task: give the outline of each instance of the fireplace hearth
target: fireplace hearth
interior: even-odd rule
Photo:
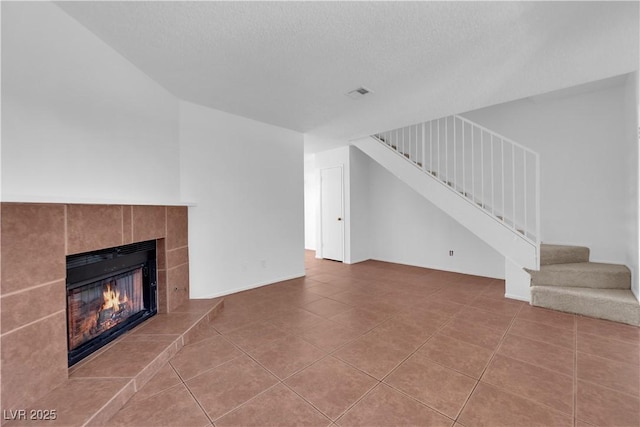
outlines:
[[[113,340],[123,333],[156,314],[157,310],[156,255],[156,240],[151,240],[97,251],[67,256],[67,311],[68,365],[73,365]]]

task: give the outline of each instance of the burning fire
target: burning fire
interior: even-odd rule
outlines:
[[[120,291],[116,288],[112,289],[111,284],[107,284],[106,290],[103,292],[104,302],[102,306],[102,310],[113,309],[113,312],[117,312],[128,303],[128,298],[125,292],[121,300],[120,295]]]
[[[143,290],[143,281],[142,268],[129,273],[120,274],[109,279],[92,283],[82,288],[74,289],[68,297],[69,335],[69,348],[74,349],[93,338],[125,321],[134,314],[144,309]]]

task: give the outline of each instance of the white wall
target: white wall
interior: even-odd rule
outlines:
[[[490,107],[463,114],[468,118],[510,138],[540,153],[541,169],[541,235],[544,242],[550,243],[584,245],[591,247],[591,260],[626,264],[636,271],[638,266],[636,230],[637,214],[637,184],[630,183],[637,178],[637,140],[630,141],[627,108],[625,79],[619,77],[588,92],[572,89]]]
[[[303,145],[302,134],[181,102],[50,2],[2,2],[2,201],[161,204],[178,204],[183,201],[196,203],[189,210],[191,297],[208,297],[304,275],[303,174]]]
[[[316,220],[318,207],[319,191],[319,183],[317,179],[317,171],[315,167],[315,154],[305,154],[304,159],[304,217],[305,239],[305,249],[315,251],[317,239],[316,232]]]
[[[303,134],[186,102],[180,102],[181,188],[184,197],[197,203],[189,211],[190,275],[192,298],[205,298],[228,294],[240,290],[304,275]]]
[[[627,265],[631,267],[633,276],[632,291],[640,301],[640,278],[638,277],[640,273],[638,264],[640,256],[640,249],[639,205],[640,199],[639,194],[640,172],[640,151],[638,146],[640,142],[640,72],[630,73],[625,83],[624,94],[625,123],[626,139],[628,152],[626,166],[629,172],[627,178],[627,205],[625,210],[626,224],[629,234],[626,240]]]
[[[149,203],[166,204],[179,202],[178,100],[51,2],[2,2],[2,201],[96,202]]]
[[[454,220],[406,185],[376,162],[370,160],[369,172],[370,182],[370,219],[371,257],[378,260],[496,278],[504,278],[505,260],[502,256]],[[449,256],[449,250],[454,250],[454,256]]]
[[[376,231],[371,229],[370,218],[370,198],[371,184],[369,174],[369,164],[371,160],[367,155],[354,146],[349,146],[350,185],[349,198],[351,218],[350,235],[350,258],[352,263],[360,262],[371,259],[371,245],[372,235]]]

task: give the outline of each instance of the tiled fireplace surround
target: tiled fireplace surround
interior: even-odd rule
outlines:
[[[68,379],[66,332],[66,255],[80,253],[142,241],[157,239],[158,277],[158,313],[168,313],[188,300],[189,291],[187,206],[153,206],[12,203],[1,203],[1,279],[0,283],[1,307],[1,360],[2,408],[24,408]]]

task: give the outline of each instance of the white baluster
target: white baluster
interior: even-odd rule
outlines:
[[[462,131],[462,186],[463,194],[466,198],[466,180],[465,176],[466,166],[465,145],[465,125],[464,121],[461,121]]]
[[[440,119],[438,119],[437,122],[437,170],[438,178],[441,179],[440,156]]]
[[[448,172],[448,147],[449,143],[448,136],[448,121],[446,116],[444,119],[445,121],[445,125],[444,123],[445,129],[445,174],[446,178],[445,183],[448,183],[450,180]]]
[[[523,191],[524,195],[524,231],[526,236],[528,231],[527,212],[527,200],[528,196],[527,191],[527,161],[526,152],[527,151],[523,150],[523,183],[524,187]]]
[[[473,125],[471,127],[471,147],[472,151],[471,155],[472,159],[472,198],[475,204],[476,199],[475,186],[475,160],[476,162],[475,155],[475,142],[474,144],[475,137],[475,133]]]
[[[483,140],[484,131],[481,130],[480,136],[481,140],[480,142],[481,154],[481,200],[482,206],[484,209],[485,205],[485,194],[484,183],[485,179],[484,172],[484,138]]]
[[[426,163],[425,152],[426,148],[425,143],[425,125],[424,121],[421,125],[422,149],[422,169],[426,171]]]
[[[495,217],[495,196],[494,175],[494,151],[493,136],[494,135],[490,134],[491,154],[491,169],[490,167],[491,175],[491,187],[492,205],[491,207],[492,213]]]
[[[454,171],[453,188],[456,189],[457,187],[456,183],[457,181],[457,170],[456,165],[457,161],[456,150],[456,124],[455,115],[453,118],[453,141],[454,161],[453,165]]]
[[[437,121],[436,124],[436,129],[434,129],[434,120],[429,122],[430,126],[430,170],[432,174],[436,171],[437,167],[437,146],[434,148],[433,143],[434,138],[437,139]]]
[[[501,173],[502,195],[502,211],[503,221],[504,223],[506,218],[505,203],[505,170],[504,147],[504,140],[505,139],[501,138]]]
[[[513,216],[513,228],[517,230],[516,221],[516,200],[515,177],[515,146],[512,146],[512,151],[511,149],[512,155],[512,194]]]
[[[414,140],[414,143],[416,147],[416,154],[414,158],[413,159],[414,162],[417,163],[419,162],[418,151],[418,125],[415,125],[416,131],[416,136]]]

